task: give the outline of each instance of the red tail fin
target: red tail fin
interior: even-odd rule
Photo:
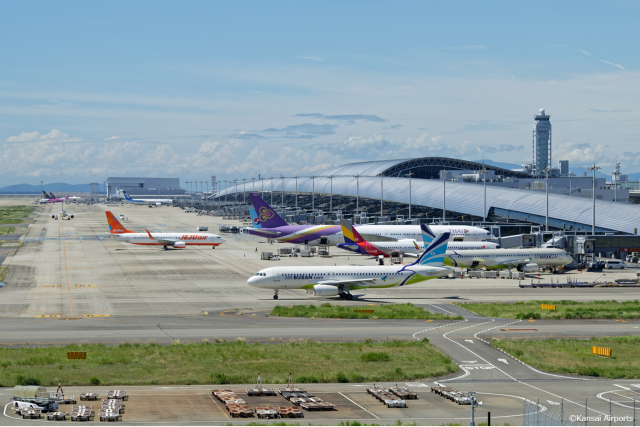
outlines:
[[[126,229],[115,217],[110,211],[105,211],[111,234],[133,233],[133,232]]]
[[[353,234],[354,240],[357,243],[362,243],[366,242],[368,243],[357,231],[355,226],[352,226],[351,229]]]

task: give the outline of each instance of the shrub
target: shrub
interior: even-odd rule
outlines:
[[[91,377],[89,381],[89,385],[94,386],[99,386],[100,384],[100,380],[96,377]]]
[[[32,385],[41,385],[41,380],[37,378],[20,375],[19,374],[16,378],[16,384],[25,386]]]
[[[348,383],[349,381],[346,376],[343,372],[338,372],[336,375],[337,382],[340,383]]]

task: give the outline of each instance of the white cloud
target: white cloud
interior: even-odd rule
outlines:
[[[580,52],[586,55],[591,56],[591,54],[581,49],[578,49]]]
[[[113,136],[105,139],[104,140],[104,141],[113,140],[117,140],[122,138],[118,136]]]
[[[616,67],[622,70],[623,70],[626,68],[620,64],[613,63],[609,61],[603,60],[600,61],[602,62],[609,65]]]
[[[21,135],[15,136],[11,136],[5,141],[10,142],[30,142],[36,140],[40,136],[39,132],[35,131],[33,132],[23,132],[19,134]]]
[[[43,135],[38,138],[40,140],[45,140],[59,142],[77,142],[82,140],[80,137],[69,138],[69,134],[67,134],[58,129],[53,129],[49,134]]]

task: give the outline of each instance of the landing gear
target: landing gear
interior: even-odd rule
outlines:
[[[212,246],[212,248],[214,251],[216,247],[214,246]]]
[[[276,290],[278,289],[274,290],[274,294],[273,299],[276,300],[278,299],[278,290]]]
[[[351,300],[353,299],[353,295],[349,293],[345,292],[342,292],[339,294],[340,298]]]
[[[347,294],[346,295],[346,299],[351,300],[353,299],[353,295],[349,293]]]
[[[165,246],[164,244],[163,249],[166,250],[168,249],[166,244]]]

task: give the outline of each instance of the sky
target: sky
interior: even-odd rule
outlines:
[[[640,55],[639,1],[444,2],[410,1],[237,2],[176,0],[170,1],[26,1],[0,1],[0,187],[19,183],[60,182],[74,183],[101,182],[108,176],[169,176],[187,180],[227,179],[320,174],[334,166],[352,162],[426,156],[446,156],[471,160],[486,159],[519,164],[531,160],[533,116],[543,107],[550,116],[553,128],[553,164],[562,159],[577,167],[595,162],[606,171],[612,171],[616,161],[621,161],[623,173],[640,171]]]

